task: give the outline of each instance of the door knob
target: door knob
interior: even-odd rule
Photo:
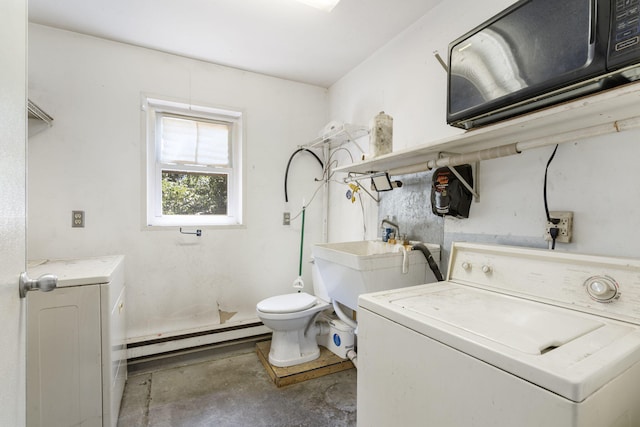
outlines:
[[[28,291],[37,289],[44,292],[48,292],[56,288],[58,277],[52,274],[46,274],[42,275],[36,279],[30,279],[25,271],[20,275],[19,284],[19,290],[20,298],[25,298]]]

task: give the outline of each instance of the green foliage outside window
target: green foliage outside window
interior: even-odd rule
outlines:
[[[227,174],[205,174],[162,171],[162,215],[227,215]]]

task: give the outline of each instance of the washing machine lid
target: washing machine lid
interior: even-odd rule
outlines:
[[[359,306],[424,335],[573,401],[580,402],[640,360],[640,327],[603,317],[450,282],[441,282],[360,296]]]
[[[296,293],[274,296],[261,301],[257,305],[258,310],[265,313],[291,313],[305,310],[314,306],[317,302],[317,298],[309,294],[302,292]]]

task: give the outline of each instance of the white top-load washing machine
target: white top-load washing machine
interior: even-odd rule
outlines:
[[[453,243],[447,281],[362,295],[359,299],[358,372],[357,408],[359,426],[508,427],[541,426],[574,427],[640,427],[640,260],[581,255],[553,251],[479,244]]]

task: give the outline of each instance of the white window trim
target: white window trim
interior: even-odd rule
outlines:
[[[225,109],[200,105],[193,105],[189,103],[152,97],[142,95],[142,108],[144,128],[143,139],[145,149],[144,182],[145,195],[144,202],[144,224],[147,228],[191,226],[234,227],[243,225],[243,211],[245,195],[244,181],[244,163],[243,112],[238,110]],[[231,124],[231,168],[216,168],[215,173],[228,173],[227,215],[177,215],[165,216],[161,215],[161,176],[162,166],[158,160],[159,155],[156,138],[158,134],[159,113],[175,114],[190,117],[223,122]],[[195,167],[170,165],[167,170],[203,172]]]

